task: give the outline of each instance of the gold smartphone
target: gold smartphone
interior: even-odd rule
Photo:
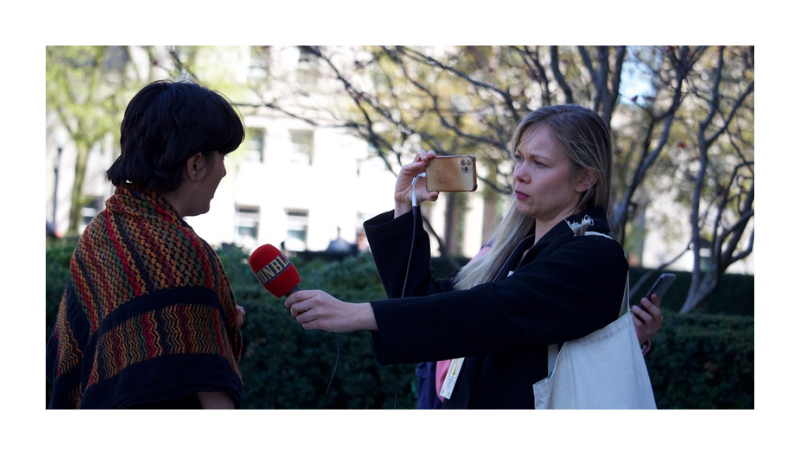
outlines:
[[[426,170],[426,187],[428,191],[451,192],[471,192],[477,190],[477,175],[475,171],[475,157],[471,155],[455,155],[453,156],[437,156],[429,161]]]

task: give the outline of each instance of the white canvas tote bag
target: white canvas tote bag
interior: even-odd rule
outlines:
[[[656,405],[648,372],[635,331],[628,299],[628,284],[627,281],[619,318],[605,327],[577,340],[565,342],[559,351],[558,345],[551,345],[549,355],[549,376],[533,385],[536,409],[655,409]]]

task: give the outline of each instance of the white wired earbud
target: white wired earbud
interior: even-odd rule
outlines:
[[[412,181],[412,207],[416,207],[417,205],[417,196],[415,187],[417,179],[420,177],[426,177],[426,173],[424,172],[423,172],[414,177]]]

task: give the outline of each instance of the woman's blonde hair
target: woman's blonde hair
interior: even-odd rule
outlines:
[[[528,114],[517,126],[510,142],[511,150],[516,151],[524,139],[535,129],[542,125],[546,125],[556,141],[567,155],[578,168],[592,172],[597,176],[596,182],[585,191],[579,203],[578,210],[583,211],[596,207],[605,207],[608,216],[611,191],[611,142],[609,130],[604,121],[594,112],[589,109],[576,105],[545,106]],[[456,276],[455,289],[467,289],[493,280],[515,247],[532,229],[535,223],[534,219],[518,212],[513,194],[503,217],[489,237],[492,247],[489,253],[463,267]]]

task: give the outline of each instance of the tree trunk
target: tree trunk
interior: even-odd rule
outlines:
[[[68,230],[68,235],[76,235],[80,226],[81,216],[84,200],[83,188],[86,175],[86,169],[89,151],[89,146],[76,141],[76,148],[77,152],[75,166],[75,179],[71,193],[71,203]]]
[[[687,313],[697,308],[716,288],[719,282],[719,277],[718,268],[716,264],[716,260],[712,260],[712,264],[696,285],[694,280],[686,299],[679,312],[682,313]]]

